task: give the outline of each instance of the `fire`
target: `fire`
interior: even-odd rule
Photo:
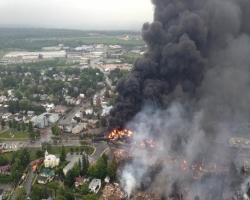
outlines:
[[[129,138],[132,137],[133,134],[132,131],[124,129],[125,130],[121,130],[115,129],[109,134],[109,138],[113,140],[114,140],[125,137],[125,138]]]

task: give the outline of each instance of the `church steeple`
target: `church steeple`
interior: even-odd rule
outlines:
[[[48,151],[46,149],[45,154],[45,158],[49,155]]]

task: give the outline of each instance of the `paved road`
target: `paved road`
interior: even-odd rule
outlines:
[[[26,180],[23,185],[29,195],[30,192],[32,180],[35,174],[33,173],[32,168],[30,168],[29,173]]]
[[[94,143],[94,148],[95,146],[96,150],[92,156],[92,159],[93,157],[96,161],[105,150],[106,148],[107,150],[108,146],[107,142],[97,142],[99,143]]]

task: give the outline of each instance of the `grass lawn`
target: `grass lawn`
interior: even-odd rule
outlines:
[[[0,141],[15,141],[28,140],[29,138],[29,134],[27,132],[23,132],[15,130],[8,130],[10,129],[7,130],[0,133]]]
[[[65,146],[65,151],[66,153],[70,153],[70,148],[73,148],[75,152],[77,147],[80,152],[81,148],[83,148],[83,150],[88,152],[89,156],[90,155],[93,153],[94,149],[93,147],[85,146]],[[30,151],[30,157],[31,159],[29,160],[33,161],[37,159],[36,155],[36,151],[42,149],[39,147],[29,147]],[[52,148],[49,152],[49,154],[60,154],[61,148],[61,146],[52,146]],[[7,157],[6,158],[10,161],[12,160],[12,157],[15,152],[9,152],[1,154]]]

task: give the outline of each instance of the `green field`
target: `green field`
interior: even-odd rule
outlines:
[[[28,39],[26,40],[30,42],[39,41],[44,41],[55,40],[60,41],[63,43],[65,43],[73,41],[82,42],[82,43],[87,45],[96,44],[116,45],[118,44],[120,45],[137,46],[141,45],[145,45],[145,43],[142,39],[136,40],[137,39],[122,40],[114,36],[111,36],[107,37],[69,37],[53,38],[45,38]]]
[[[28,140],[29,138],[29,134],[27,132],[23,132],[15,130],[8,130],[10,129],[7,130],[0,133],[0,141],[19,141]]]
[[[88,152],[89,156],[90,155],[93,153],[94,149],[93,147],[87,146],[65,146],[65,151],[66,153],[70,153],[70,148],[73,148],[74,150],[74,152],[76,152],[76,148],[78,148],[79,152],[80,151],[82,147],[84,151]],[[36,151],[42,149],[39,147],[28,147],[30,151],[30,160],[33,161],[37,159],[36,155]],[[52,146],[52,148],[49,152],[49,154],[55,154],[53,155],[60,154],[61,148],[61,146]],[[1,154],[5,156],[6,156],[6,157],[10,162],[12,158],[12,157],[15,152],[9,152],[7,153]]]

